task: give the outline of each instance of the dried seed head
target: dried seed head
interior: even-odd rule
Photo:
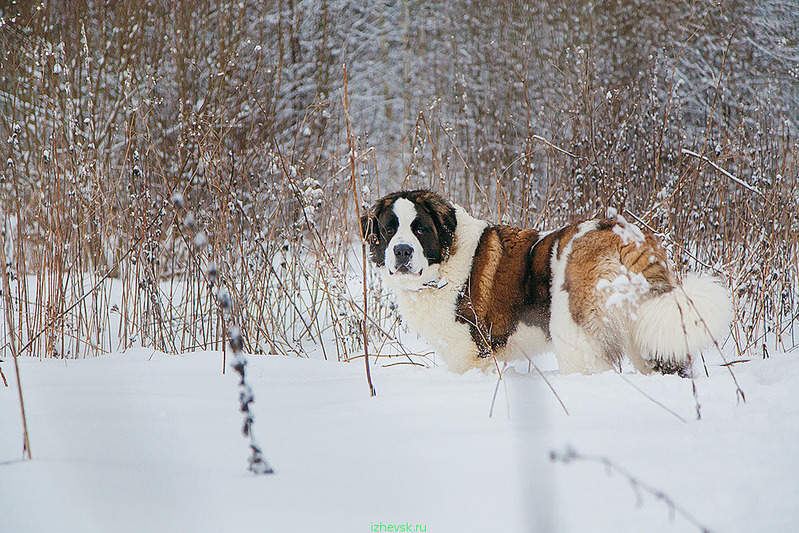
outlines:
[[[184,199],[182,193],[178,192],[176,192],[172,195],[171,200],[172,203],[176,208],[181,209],[184,207]]]
[[[210,283],[215,285],[217,283],[219,270],[218,265],[214,262],[210,262],[207,266],[206,271],[208,279]]]
[[[208,238],[205,232],[201,230],[195,235],[194,239],[194,243],[195,247],[199,249],[203,249],[208,243]]]
[[[196,224],[196,220],[194,215],[192,212],[188,212],[184,218],[183,220],[183,224],[187,229],[192,230],[195,228]]]
[[[224,288],[220,288],[217,292],[217,299],[220,306],[225,312],[229,312],[232,307],[232,299],[228,291]]]
[[[239,327],[235,324],[230,326],[228,330],[229,342],[232,349],[234,353],[240,353],[243,348],[243,339],[241,331]]]

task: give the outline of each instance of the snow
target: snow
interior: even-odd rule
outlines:
[[[369,531],[378,524],[421,524],[429,531],[696,531],[679,513],[672,523],[667,505],[644,492],[637,495],[628,481],[595,462],[552,463],[548,454],[571,447],[580,454],[605,457],[647,485],[662,491],[712,531],[791,531],[798,525],[799,413],[794,391],[799,387],[799,361],[793,353],[735,365],[734,369],[748,401],[738,404],[728,371],[709,361],[710,376],[695,379],[704,419],[696,420],[690,381],[673,376],[604,373],[592,376],[558,376],[547,356],[536,361],[569,409],[567,416],[541,378],[522,367],[507,369],[498,391],[493,417],[488,416],[497,377],[474,371],[458,377],[439,368],[372,365],[378,397],[370,398],[361,359],[349,364],[275,356],[250,356],[247,377],[255,395],[255,433],[276,474],[255,477],[246,471],[247,441],[241,436],[235,373],[221,374],[221,353],[201,351],[174,357],[141,349],[86,360],[19,359],[34,461],[21,461],[21,426],[11,365],[2,363],[11,386],[0,389],[0,530],[17,532],[40,531]],[[633,389],[634,385],[684,418],[683,422]]]
[[[615,218],[616,223],[613,227],[613,232],[620,237],[625,245],[630,243],[641,244],[645,243],[645,237],[639,228],[633,224],[629,223],[622,215],[617,214]]]
[[[649,291],[650,286],[646,278],[641,273],[629,273],[626,268],[622,266],[623,272],[613,280],[601,279],[596,283],[596,290],[605,291],[609,294],[605,303],[606,307],[618,307],[622,309],[632,309],[634,320],[635,316],[634,311],[638,304],[641,297]]]

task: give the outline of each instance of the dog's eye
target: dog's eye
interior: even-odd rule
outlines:
[[[418,236],[420,236],[426,233],[429,230],[425,227],[421,227],[421,226],[416,228],[412,231]]]
[[[396,231],[396,229],[392,227],[389,227],[385,229],[385,232],[388,237],[393,236]]]

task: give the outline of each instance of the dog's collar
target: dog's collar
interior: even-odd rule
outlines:
[[[442,278],[438,278],[440,279],[435,279],[427,282],[423,284],[420,288],[415,290],[420,291],[434,289],[436,290],[441,289],[448,285],[448,281]]]

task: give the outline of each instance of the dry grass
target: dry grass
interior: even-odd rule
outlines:
[[[0,29],[4,48],[0,135],[10,140],[3,148],[2,209],[13,304],[13,342],[34,357],[87,357],[141,344],[172,353],[201,349],[224,349],[226,327],[208,278],[209,264],[234,303],[230,320],[240,325],[245,352],[346,360],[360,358],[366,343],[395,362],[430,363],[426,356],[411,357],[398,338],[399,318],[377,277],[367,274],[367,302],[363,302],[355,198],[365,205],[395,186],[433,188],[490,220],[547,228],[616,209],[660,234],[680,270],[709,270],[722,277],[734,293],[736,320],[727,344],[740,360],[796,348],[799,213],[799,150],[788,119],[764,109],[755,114],[733,113],[723,102],[730,65],[718,64],[705,118],[698,125],[679,94],[676,73],[680,51],[639,71],[642,81],[608,87],[602,79],[596,51],[569,48],[557,61],[563,86],[537,111],[539,96],[529,85],[539,72],[534,64],[519,63],[512,82],[523,97],[494,94],[520,117],[510,133],[506,115],[489,106],[475,108],[453,96],[454,114],[444,104],[414,107],[398,142],[402,150],[371,144],[369,135],[348,135],[339,91],[343,79],[326,67],[324,85],[309,96],[280,76],[282,64],[294,49],[293,27],[281,18],[274,36],[253,14],[258,7],[248,2],[225,7],[192,2],[172,8],[121,2],[118,7],[83,10],[75,3],[35,5]],[[358,120],[370,112],[359,98],[351,102],[354,133],[366,129]],[[279,51],[270,56],[255,43],[279,40]],[[207,246],[195,246],[196,233],[207,235]],[[378,169],[402,170],[385,178]]]

